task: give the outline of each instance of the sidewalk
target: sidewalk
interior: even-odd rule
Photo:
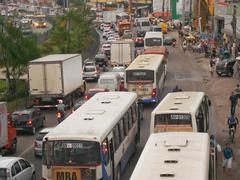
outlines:
[[[200,68],[205,82],[205,91],[212,101],[212,105],[214,110],[215,124],[215,130],[218,143],[220,144],[222,148],[225,146],[225,142],[228,137],[228,131],[227,118],[230,113],[230,104],[229,97],[231,93],[239,82],[239,78],[227,77],[218,77],[214,71],[213,77],[209,71],[209,59],[205,58],[203,54],[195,53],[191,52],[187,52],[189,56],[194,57],[193,59]],[[240,136],[238,132],[240,132],[239,125],[237,129],[237,133],[235,136],[235,143],[231,144],[235,154],[235,160],[232,164],[232,176],[228,176],[223,174],[222,167],[222,155],[220,152],[218,155],[218,163],[217,167],[218,169],[217,173],[218,177],[218,180],[240,180],[240,154],[236,153],[238,148],[240,151]],[[236,109],[236,115],[240,120],[240,100]]]

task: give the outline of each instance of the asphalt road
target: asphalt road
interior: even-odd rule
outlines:
[[[192,61],[192,57],[188,52],[184,54],[178,43],[176,48],[169,47],[170,55],[169,54],[168,71],[167,77],[162,97],[163,97],[174,88],[175,85],[177,85],[184,90],[203,91],[204,89],[204,75],[199,70],[197,66],[196,61]],[[129,179],[138,159],[145,144],[149,136],[150,116],[151,112],[154,108],[154,105],[144,106],[144,111],[143,113],[144,119],[141,123],[141,144],[137,151],[130,161],[122,175],[121,179],[125,180]],[[18,147],[17,152],[14,156],[21,156],[27,159],[35,165],[37,173],[37,179],[41,180],[41,158],[35,158],[33,150],[33,144],[35,136],[30,135],[22,133],[18,135]],[[52,127],[56,125],[57,121],[55,115],[55,111],[52,110],[44,111],[46,118],[46,127]],[[93,82],[87,82],[87,88],[91,88],[97,84]],[[216,132],[215,131],[215,126],[213,122],[210,126],[212,133]]]

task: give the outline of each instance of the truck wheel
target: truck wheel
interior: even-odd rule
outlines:
[[[34,135],[36,134],[36,127],[34,125],[31,130],[31,134]]]

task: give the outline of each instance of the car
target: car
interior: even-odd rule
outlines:
[[[95,62],[91,60],[88,59],[84,61],[84,66],[95,66]]]
[[[153,32],[162,32],[162,28],[158,26],[152,26],[151,29]]]
[[[109,90],[105,88],[101,88],[97,87],[96,88],[92,88],[87,91],[84,96],[85,101],[86,100],[89,100],[91,97],[97,93],[102,92],[108,92]]]
[[[108,37],[107,42],[112,42],[116,41],[116,38],[111,36],[112,37]]]
[[[144,40],[145,32],[143,31],[138,31],[137,34],[137,36],[134,41],[135,43],[135,47],[140,47],[144,46]]]
[[[112,49],[111,48],[111,43],[105,43],[103,44],[102,45],[102,50],[104,51]]]
[[[31,133],[33,135],[35,134],[37,129],[45,127],[44,126],[45,121],[45,117],[41,112],[39,108],[31,108],[22,110],[19,111],[15,111],[12,113],[12,117],[13,125],[16,129],[18,131],[27,131]]]
[[[110,32],[110,29],[104,29],[102,36],[104,38],[106,38],[108,33]]]
[[[216,72],[218,76],[229,76],[229,77],[233,76],[234,71],[233,67],[236,62],[236,59],[232,58],[227,58],[229,59],[224,59],[217,64],[216,67]]]
[[[0,157],[0,179],[3,180],[34,180],[36,179],[36,175],[35,166],[27,160],[23,158],[19,157]]]
[[[89,80],[93,79],[93,80],[97,81],[100,75],[99,69],[96,65],[92,65],[90,66],[84,66],[83,69],[83,74],[82,72],[83,76],[84,81],[85,80]]]
[[[42,141],[44,136],[50,132],[53,128],[45,128],[43,129],[38,133],[34,142],[34,154],[36,157],[41,156],[42,156]]]
[[[125,67],[123,66],[115,66],[114,68],[113,66],[112,72],[115,72],[119,74],[122,80],[124,80],[125,72]]]
[[[109,37],[114,35],[115,33],[116,32],[110,31],[106,33],[106,37],[104,38],[108,39]]]
[[[98,55],[97,53],[94,59],[97,66],[98,65],[100,67],[105,67],[103,66],[107,67],[108,65],[108,58],[106,54],[100,53]]]
[[[76,111],[77,109],[83,105],[86,101],[84,98],[84,100],[80,99],[82,100],[77,101],[74,105],[72,109],[72,112]]]
[[[164,45],[172,45],[173,42],[177,40],[176,39],[170,36],[165,36],[163,42]]]

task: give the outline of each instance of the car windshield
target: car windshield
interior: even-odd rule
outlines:
[[[43,137],[48,133],[46,132],[44,133],[38,133],[36,139],[38,141],[42,141]]]
[[[124,72],[125,68],[124,70],[124,67],[120,68],[114,68],[113,67],[112,72]]]
[[[7,176],[7,172],[5,168],[0,168],[0,179],[2,180],[6,180]]]
[[[161,46],[162,42],[162,39],[160,38],[148,38],[144,41],[146,41],[146,46]]]
[[[22,121],[29,120],[30,119],[30,115],[28,114],[23,114],[19,113],[17,114],[12,114],[13,121]]]
[[[51,163],[51,165],[68,166],[94,166],[100,163],[100,145],[98,142],[90,141],[85,141],[63,140],[60,140],[56,141],[49,141],[46,143],[44,143],[43,164]]]

